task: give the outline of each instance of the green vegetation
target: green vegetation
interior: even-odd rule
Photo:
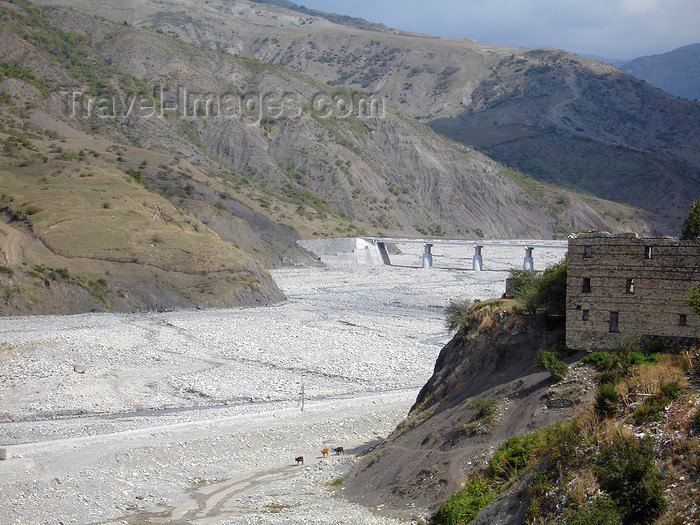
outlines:
[[[488,418],[494,415],[496,411],[496,400],[494,399],[479,398],[471,402],[467,407],[471,410],[475,410],[477,418]]]
[[[683,392],[683,388],[679,380],[675,380],[663,384],[659,393],[645,401],[633,410],[633,418],[636,424],[640,425],[648,421],[660,421],[663,417],[665,407],[680,397]]]
[[[692,307],[696,314],[700,314],[700,288],[699,288],[692,291],[691,292],[688,300],[685,304],[688,306]]]
[[[414,227],[418,232],[424,235],[429,235],[439,237],[445,236],[447,232],[444,229],[441,224],[433,223],[425,225],[420,223],[415,223]]]
[[[565,316],[567,262],[566,257],[563,261],[547,269],[541,274],[532,271],[522,270],[511,270],[510,276],[514,279],[515,289],[515,298],[528,313],[555,316]]]
[[[462,525],[471,521],[479,511],[491,502],[495,498],[494,491],[491,484],[484,477],[473,475],[464,488],[451,496],[442,505],[435,516],[434,523],[437,525]]]
[[[692,203],[690,207],[689,214],[684,223],[682,230],[681,237],[679,238],[686,240],[700,238],[700,200],[699,200]]]
[[[603,383],[597,385],[595,400],[595,411],[601,418],[608,418],[616,415],[618,408],[618,404],[620,401],[620,397],[617,391],[614,383]]]
[[[554,352],[549,350],[540,350],[537,355],[536,362],[537,366],[545,368],[550,372],[553,379],[557,382],[562,381],[566,376],[568,372],[568,366],[557,358]]]
[[[485,472],[480,472],[471,476],[465,487],[446,500],[436,513],[434,521],[437,525],[462,525],[470,522],[480,510],[490,503],[510,482],[541,458],[543,454],[552,443],[557,430],[545,429],[529,434],[513,437],[500,446],[491,459]]]
[[[445,309],[446,318],[445,319],[446,329],[451,332],[462,329],[466,323],[465,316],[470,310],[474,302],[468,299],[462,300],[452,300]]]
[[[657,344],[653,343],[647,346],[643,346],[639,338],[633,337],[627,341],[619,349],[608,352],[593,352],[582,359],[582,362],[593,364],[599,372],[599,383],[603,384],[608,383],[617,384],[624,378],[629,376],[634,366],[642,364],[655,363],[658,361],[659,351],[663,349]]]
[[[17,60],[11,63],[5,62],[0,62],[0,81],[5,77],[10,77],[25,81],[39,89],[42,93],[47,94],[47,88],[45,80],[37,75],[35,72],[28,68],[23,67]],[[3,98],[3,102],[9,102],[9,94],[3,90],[3,93],[7,96]]]
[[[106,300],[107,282],[105,279],[101,278],[95,281],[90,280],[85,277],[76,275],[71,275],[67,268],[54,268],[43,265],[36,265],[32,268],[36,274],[43,275],[54,281],[63,281],[70,284],[81,286],[87,290],[109,308],[112,306]]]
[[[8,19],[16,19],[20,24],[11,24],[8,28],[27,41],[52,55],[70,74],[83,81],[89,86],[89,91],[98,95],[110,87],[106,79],[118,74],[121,78],[121,86],[126,92],[147,93],[147,87],[144,81],[134,76],[125,74],[108,64],[99,54],[94,52],[89,37],[62,31],[51,24],[41,9],[27,4],[22,4],[23,12],[5,9],[2,10]],[[35,74],[11,68],[6,74],[10,76],[21,75],[21,79],[31,83],[46,93],[46,85],[43,79],[35,78]]]
[[[660,517],[667,505],[663,495],[662,477],[654,463],[654,448],[652,439],[638,439],[619,436],[612,443],[603,445],[600,450],[600,460],[593,470],[600,484],[601,489],[608,493],[623,516],[625,523],[651,523]]]

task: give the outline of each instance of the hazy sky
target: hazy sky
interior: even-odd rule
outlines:
[[[488,44],[534,47],[556,47],[583,54],[592,54],[614,59],[627,59],[646,55],[663,53],[684,45],[700,42],[700,0],[443,0],[430,1],[402,0],[295,0],[309,8],[355,16],[401,29],[426,33],[444,37],[469,37]]]

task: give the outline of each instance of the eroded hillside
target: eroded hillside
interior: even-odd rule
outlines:
[[[362,20],[309,10],[291,2],[239,0],[235,2],[212,0],[194,11],[184,1],[131,1],[116,9],[88,0],[40,0],[48,4],[72,5],[119,21],[151,27],[209,48],[255,57],[303,73],[326,84],[379,94],[391,102],[394,108],[429,125],[446,136],[475,147],[494,158],[541,180],[592,193],[598,197],[638,206],[652,213],[654,225],[659,232],[677,234],[685,211],[700,191],[700,137],[697,130],[700,108],[696,102],[680,100],[626,74],[606,63],[553,49],[539,50],[484,45],[469,39],[444,39],[400,31]]]

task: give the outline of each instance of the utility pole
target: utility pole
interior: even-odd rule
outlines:
[[[302,373],[301,390],[301,409],[302,413],[304,411],[305,395],[305,388],[304,377]]]

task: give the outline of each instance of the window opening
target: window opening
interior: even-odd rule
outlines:
[[[591,291],[591,281],[589,277],[584,277],[582,281],[582,293],[590,293]]]
[[[613,311],[610,312],[609,327],[609,332],[613,332],[614,333],[619,332],[619,312]]]

